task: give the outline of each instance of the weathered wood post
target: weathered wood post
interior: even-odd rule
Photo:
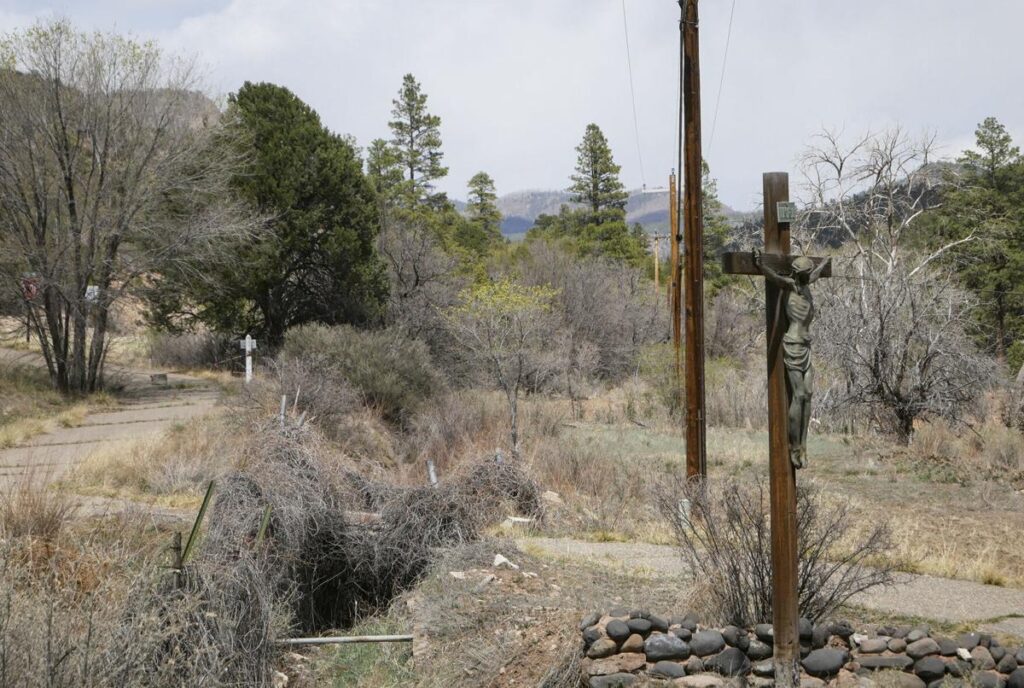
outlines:
[[[790,460],[788,429],[788,400],[782,343],[783,335],[786,329],[786,315],[782,305],[782,293],[779,287],[765,280],[766,306],[769,438],[770,501],[775,682],[778,687],[800,686],[799,658],[798,566],[795,470]],[[790,254],[790,224],[778,222],[778,203],[789,201],[788,173],[770,172],[763,175],[764,233],[764,253],[786,255]]]
[[[789,428],[790,393],[787,387],[787,373],[784,360],[783,337],[789,325],[784,305],[785,290],[769,279],[765,280],[766,307],[771,543],[775,681],[777,686],[798,686],[800,681],[799,662],[798,558],[797,505],[795,470],[790,453]],[[764,214],[764,252],[760,259],[764,267],[778,274],[792,272],[794,258],[790,254],[790,222],[795,218],[795,207],[789,201],[788,173],[772,172],[763,174]],[[723,255],[723,269],[728,274],[764,275],[751,252],[728,252]],[[831,276],[831,264],[825,258],[811,258],[815,276]]]

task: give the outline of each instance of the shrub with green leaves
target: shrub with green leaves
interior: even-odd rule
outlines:
[[[365,403],[378,409],[387,419],[403,424],[421,408],[422,404],[444,385],[443,379],[433,364],[429,351],[423,342],[409,339],[395,328],[375,330],[359,330],[347,325],[330,327],[318,324],[310,324],[291,329],[286,334],[281,354],[283,359],[299,359],[322,370],[323,374],[340,377],[361,394]]]

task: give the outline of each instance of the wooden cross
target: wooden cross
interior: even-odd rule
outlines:
[[[766,279],[767,358],[771,541],[775,681],[777,686],[800,686],[799,658],[798,559],[795,468],[791,462],[789,436],[789,393],[783,357],[783,337],[788,325],[783,299],[785,290]],[[780,209],[784,220],[790,220],[788,173],[774,172],[763,174],[764,206],[764,252],[761,257],[761,264],[782,275],[791,274],[794,257],[790,255],[790,221],[780,221]],[[764,275],[755,264],[754,253],[730,252],[723,255],[723,271],[730,274]],[[827,264],[817,270],[819,277],[831,277],[831,265]],[[828,259],[812,259],[816,267]]]
[[[252,353],[257,347],[256,340],[251,337],[251,335],[247,334],[244,340],[240,340],[239,344],[245,353],[245,382],[247,383],[251,382],[253,376],[252,357]]]

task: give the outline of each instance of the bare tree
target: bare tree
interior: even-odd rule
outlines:
[[[101,385],[111,306],[141,277],[163,262],[181,259],[190,251],[206,251],[215,237],[239,231],[246,224],[225,199],[230,158],[211,152],[217,109],[196,91],[196,73],[191,63],[166,59],[153,43],[142,44],[114,34],[79,34],[67,22],[57,21],[5,36],[0,53],[0,210],[0,250],[14,259],[2,262],[3,281],[16,284],[29,273],[38,288],[30,316],[55,387],[66,392],[89,392]]]
[[[803,229],[803,245],[809,247],[825,236],[844,242],[833,279],[819,282],[818,349],[832,378],[823,396],[833,409],[854,405],[865,408],[882,430],[894,432],[903,442],[911,441],[915,420],[937,414],[957,422],[992,378],[994,364],[974,348],[966,332],[973,303],[957,285],[951,272],[939,259],[957,245],[974,239],[973,235],[920,250],[912,231],[915,221],[935,203],[940,176],[929,163],[930,140],[916,142],[896,128],[878,135],[868,135],[846,146],[837,135],[827,131],[807,151],[802,162],[809,202]]]
[[[551,372],[543,368],[555,358],[547,355],[556,321],[552,314],[552,301],[555,295],[550,288],[523,286],[506,279],[496,282],[479,285],[465,290],[461,298],[461,304],[446,311],[446,321],[475,367],[483,371],[506,396],[509,409],[511,448],[514,456],[518,457],[520,444],[518,417],[518,400],[520,393],[528,382]]]

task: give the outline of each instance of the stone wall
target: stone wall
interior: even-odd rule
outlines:
[[[584,641],[583,680],[591,688],[616,688],[623,686],[664,685],[692,688],[715,688],[740,677],[753,688],[773,686],[772,625],[763,623],[753,628],[704,628],[695,615],[660,616],[641,610],[618,609],[589,615],[579,624]],[[930,633],[929,627],[898,627],[868,626],[855,630],[849,623],[841,621],[815,625],[803,618],[800,625],[803,688],[870,688],[880,677],[895,688],[938,688],[940,684],[952,688],[1024,688],[1024,648],[1005,648],[989,635],[971,632],[952,638]]]

